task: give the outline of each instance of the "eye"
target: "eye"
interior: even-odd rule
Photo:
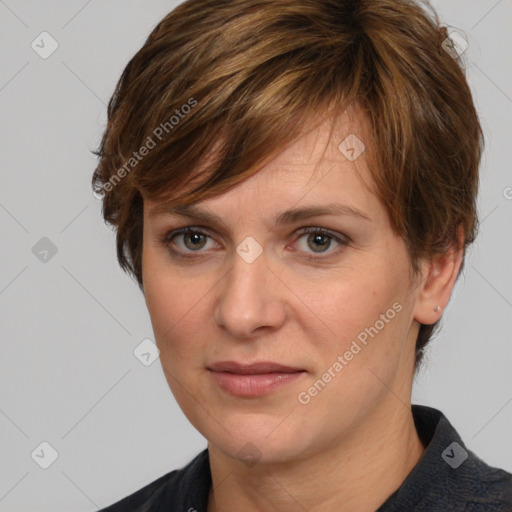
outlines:
[[[208,239],[211,238],[209,234],[196,228],[187,227],[168,232],[164,236],[160,241],[162,245],[166,247],[177,257],[187,258],[192,256],[187,256],[186,253],[200,253],[202,249],[206,248]],[[326,253],[328,257],[338,250],[326,251],[331,247],[333,239],[339,246],[345,246],[349,244],[350,240],[345,236],[333,233],[323,228],[317,227],[308,227],[303,229],[299,232],[297,242],[304,238],[306,243],[301,251],[307,253],[311,253],[320,255]],[[316,259],[327,256],[313,256],[309,258]],[[175,239],[181,240],[182,244],[178,244]],[[177,247],[176,251],[172,246]]]
[[[199,252],[200,249],[204,248],[206,238],[210,238],[208,234],[200,230],[189,228],[181,228],[167,233],[161,241],[164,246],[168,247],[171,245],[178,245],[179,252]],[[180,246],[173,241],[176,238],[180,239],[184,242],[184,246]],[[169,249],[174,253],[178,252],[173,249]]]
[[[349,239],[342,235],[335,234],[323,228],[317,227],[310,227],[308,228],[304,228],[299,234],[299,240],[305,237],[305,241],[307,245],[307,248],[312,248],[314,253],[319,254],[323,254],[327,252],[328,256],[339,251],[334,250],[326,252],[331,246],[333,240],[339,245],[344,246],[348,245]]]

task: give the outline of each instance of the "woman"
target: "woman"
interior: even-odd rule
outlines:
[[[187,0],[165,17],[125,68],[108,108],[109,120],[98,154],[100,161],[92,180],[97,193],[103,194],[103,218],[117,228],[118,262],[136,278],[145,297],[167,382],[186,417],[208,441],[208,447],[184,468],[167,474],[106,509],[110,511],[358,511],[509,511],[512,505],[510,473],[490,467],[468,450],[445,416],[436,409],[410,404],[413,377],[462,269],[465,252],[476,236],[476,200],[483,135],[454,41],[436,18],[411,1],[274,0],[223,2],[216,0]]]

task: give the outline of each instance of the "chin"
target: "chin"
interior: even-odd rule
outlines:
[[[263,414],[248,414],[243,415],[239,414],[234,418],[229,419],[225,417],[222,427],[215,422],[215,429],[211,418],[205,419],[202,425],[195,425],[205,438],[219,450],[229,457],[246,462],[248,467],[252,467],[257,463],[272,464],[286,462],[303,458],[307,452],[314,453],[315,449],[313,445],[316,437],[313,433],[315,429],[310,426],[299,425],[292,419],[293,414],[283,421],[287,414],[280,418]],[[304,432],[310,432],[307,437]]]

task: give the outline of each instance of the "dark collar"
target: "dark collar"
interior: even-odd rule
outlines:
[[[508,511],[512,510],[505,502],[512,503],[512,476],[504,471],[488,466],[472,452],[467,449],[457,432],[448,420],[439,410],[425,406],[413,405],[412,410],[416,428],[419,436],[426,449],[419,461],[402,484],[376,512],[413,511],[417,512],[438,511],[448,512],[481,511]]]

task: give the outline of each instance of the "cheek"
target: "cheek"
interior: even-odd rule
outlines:
[[[174,337],[175,332],[180,330],[182,324],[188,313],[193,314],[189,304],[193,303],[193,296],[191,297],[190,291],[179,286],[176,280],[161,278],[156,275],[154,280],[149,279],[146,291],[146,303],[151,319],[155,333],[160,343],[164,343],[169,339]]]
[[[166,269],[148,265],[148,270],[145,276],[145,291],[146,303],[151,319],[156,343],[160,351],[160,363],[170,389],[179,406],[191,423],[197,426],[204,422],[204,407],[197,404],[208,404],[207,390],[199,384],[203,381],[197,377],[204,373],[205,355],[213,341],[207,337],[211,331],[206,324],[206,319],[211,317],[207,310],[207,294],[212,285],[207,285],[204,278],[202,279],[179,276],[176,272],[171,273]]]
[[[399,305],[392,306],[396,303],[403,305],[404,290],[391,280],[385,283],[377,281],[374,274],[365,273],[346,281],[340,279],[328,287],[324,287],[325,292],[320,295],[317,291],[312,290],[309,294],[303,292],[303,303],[315,305],[311,308],[317,316],[329,329],[325,331],[331,334],[326,338],[334,338],[346,341],[356,337],[377,324],[377,329],[382,332],[390,326],[398,316],[397,309],[401,309]]]
[[[331,299],[317,305],[321,319],[330,329],[321,328],[323,335],[317,330],[318,336],[310,339],[317,341],[311,354],[315,364],[311,377],[300,389],[299,403],[308,405],[304,410],[308,410],[319,421],[329,425],[346,425],[365,415],[382,401],[389,391],[385,383],[392,383],[403,362],[408,316],[402,293],[393,283],[381,288],[371,280],[361,280],[330,287]]]
[[[325,375],[327,381],[330,377],[325,373],[330,371],[336,375],[329,387],[343,393],[350,390],[350,394],[360,397],[363,390],[369,391],[374,384],[380,385],[376,375],[387,381],[397,369],[407,350],[407,334],[410,322],[410,300],[408,282],[403,276],[407,275],[408,267],[402,268],[401,261],[397,257],[394,267],[384,260],[377,265],[353,272],[349,280],[340,275],[338,279],[329,280],[330,285],[322,287],[326,292],[320,296],[313,288],[303,302],[316,300],[314,310],[321,322],[316,322],[317,336],[309,338],[316,340],[314,354],[316,361],[314,380]]]
[[[198,353],[204,353],[205,348],[208,344],[206,333],[210,332],[206,320],[212,316],[208,311],[208,292],[214,284],[204,278],[180,277],[178,273],[173,273],[148,265],[144,280],[145,298],[157,344],[161,352],[161,360],[166,368],[182,368],[186,366],[190,369],[201,362]]]
[[[165,250],[157,249],[145,241],[142,262],[145,302],[149,312],[155,333],[159,341],[163,341],[162,336],[169,332],[175,325],[179,325],[179,320],[186,315],[189,302],[193,297],[196,287],[180,278],[179,273],[166,261]]]

